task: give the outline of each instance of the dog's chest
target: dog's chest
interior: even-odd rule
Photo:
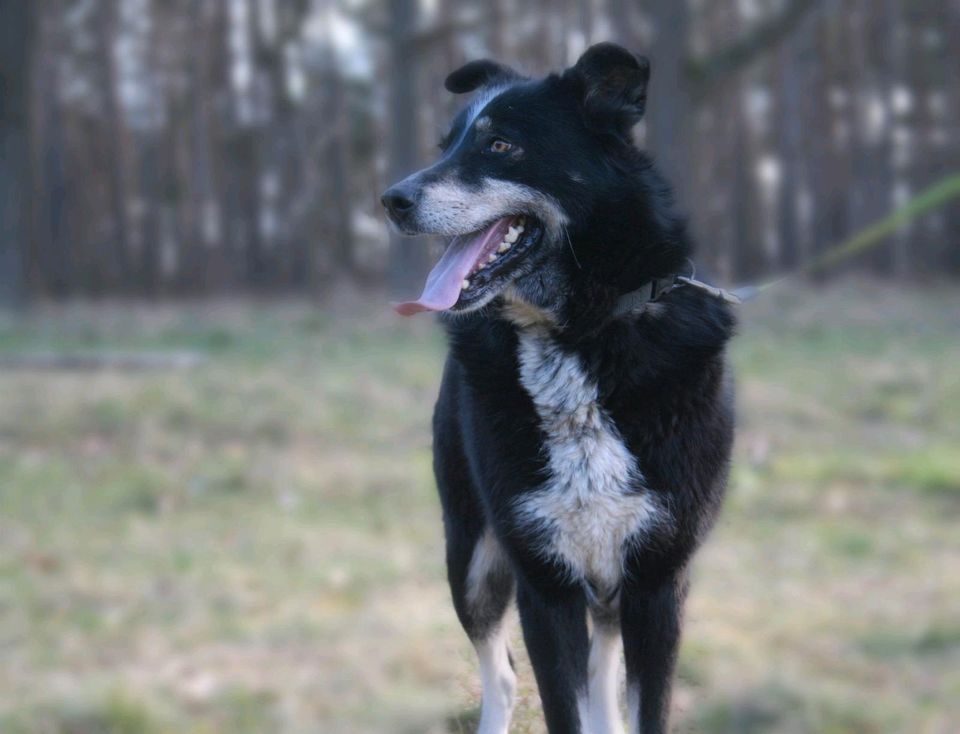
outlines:
[[[533,399],[544,437],[548,476],[543,485],[522,496],[517,508],[519,522],[535,529],[543,540],[540,552],[565,566],[575,580],[587,582],[599,591],[612,591],[620,581],[625,544],[636,540],[657,520],[658,508],[649,492],[642,487],[643,475],[613,422],[598,401],[598,384],[588,375],[578,357],[561,349],[546,327],[537,325],[519,329],[518,361],[520,382]]]

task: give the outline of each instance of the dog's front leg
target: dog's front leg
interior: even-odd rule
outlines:
[[[585,599],[579,589],[571,589],[568,593],[552,594],[549,599],[526,583],[518,584],[517,601],[525,642],[537,682],[549,734],[591,734],[587,725],[587,668],[589,649]]]
[[[630,734],[667,734],[672,683],[680,637],[682,608],[687,582],[682,578],[671,580],[655,588],[648,588],[625,584],[621,595],[621,623],[627,674],[627,694]]]
[[[624,734],[618,700],[618,695],[621,643],[621,631],[616,619],[608,619],[601,615],[593,615],[593,633],[591,639],[589,659],[589,684],[588,705],[591,734]]]

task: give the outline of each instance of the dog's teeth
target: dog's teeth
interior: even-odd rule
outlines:
[[[516,242],[519,236],[520,232],[515,227],[510,227],[507,234],[504,239],[507,242],[511,244]]]
[[[470,285],[470,283],[468,279],[464,279],[461,284],[461,289],[464,290],[468,289]]]
[[[524,226],[522,223],[518,223],[517,227],[516,225],[516,231],[521,234],[524,230]]]
[[[488,255],[487,262],[490,263],[494,262],[496,259],[496,254],[492,253]]]
[[[505,241],[500,243],[498,247],[498,252],[503,253],[507,251],[511,248],[511,244]]]

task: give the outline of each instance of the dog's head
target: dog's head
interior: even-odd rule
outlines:
[[[445,253],[429,275],[421,299],[396,307],[404,315],[426,310],[469,311],[483,306],[513,284],[512,292],[536,291],[543,297],[544,273],[559,266],[560,259],[590,259],[591,252],[571,252],[579,230],[611,226],[596,219],[607,216],[614,202],[630,208],[630,171],[617,162],[633,149],[629,131],[643,116],[649,72],[649,61],[608,42],[590,47],[573,67],[560,74],[533,81],[489,60],[470,62],[447,77],[445,87],[453,93],[477,93],[471,103],[457,115],[441,143],[440,160],[389,188],[381,199],[395,228],[406,235],[438,235],[451,238]]]

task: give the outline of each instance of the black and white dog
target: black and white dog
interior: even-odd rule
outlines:
[[[489,60],[469,63],[446,78],[448,91],[478,94],[456,117],[436,163],[393,186],[381,198],[394,225],[405,235],[431,234],[452,238],[418,300],[396,305],[398,312],[443,311],[450,347],[434,418],[435,471],[444,511],[449,579],[456,611],[478,654],[483,685],[480,734],[508,732],[516,680],[501,621],[515,596],[550,733],[623,733],[617,695],[621,642],[625,653],[630,730],[650,734],[666,731],[688,564],[718,513],[724,491],[733,435],[732,387],[723,352],[735,324],[727,303],[678,275],[688,270],[691,245],[682,220],[673,211],[669,189],[631,138],[631,129],[644,112],[649,63],[616,45],[599,43],[561,74],[533,81]]]

